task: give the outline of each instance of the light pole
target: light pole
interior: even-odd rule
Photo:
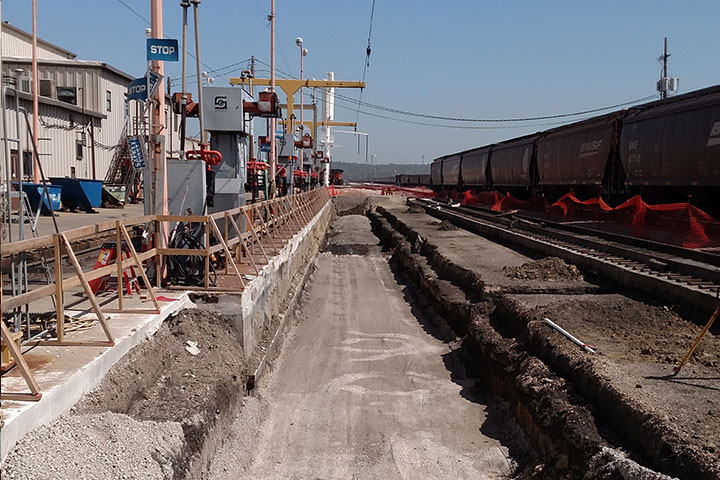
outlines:
[[[373,184],[373,180],[374,174],[373,176],[374,164],[374,159],[376,156],[376,154],[372,154],[370,157],[371,160],[370,165],[370,181],[371,185]]]
[[[303,171],[304,149],[302,145],[304,130],[304,112],[303,89],[301,85],[300,90],[300,141],[301,143],[299,161],[299,169]],[[308,49],[303,48],[303,41],[302,37],[297,37],[295,41],[300,50],[300,80],[303,80],[304,70],[304,58],[308,53]]]

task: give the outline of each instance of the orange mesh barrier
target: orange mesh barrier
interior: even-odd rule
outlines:
[[[720,246],[720,221],[712,217],[700,209],[688,203],[681,203],[650,205],[644,202],[640,196],[632,197],[616,207],[611,207],[600,197],[580,201],[573,193],[567,194],[551,205],[542,197],[534,197],[528,200],[520,200],[508,193],[504,195],[498,192],[483,192],[475,193],[467,191],[461,194],[457,192],[443,192],[443,196],[466,205],[478,205],[485,206],[495,211],[505,211],[515,209],[529,211],[556,221],[577,221],[586,223],[588,227],[679,245],[688,248],[713,247]]]

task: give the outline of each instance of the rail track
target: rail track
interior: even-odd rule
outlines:
[[[676,303],[710,312],[716,308],[720,294],[720,255],[713,253],[688,249],[637,238],[598,231],[576,226],[544,221],[515,214],[490,212],[482,209],[455,205],[432,199],[419,199],[410,199],[409,203],[422,207],[431,215],[451,222],[460,227],[549,255],[553,255],[612,279],[625,287],[637,289],[656,297]]]

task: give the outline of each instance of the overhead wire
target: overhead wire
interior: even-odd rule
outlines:
[[[148,25],[152,25],[150,20],[141,14],[136,10],[129,5],[123,0],[116,0],[121,4],[129,10],[136,16],[142,20]],[[195,55],[189,51],[186,51],[187,55],[194,59],[196,59]],[[208,69],[212,69],[207,64],[201,61],[200,63]],[[163,37],[167,39],[171,39],[167,34],[163,34]],[[182,49],[182,45],[179,47]]]
[[[365,82],[367,68],[369,67],[369,61],[371,53],[371,38],[373,22],[375,4],[375,0],[372,1],[372,2],[367,45],[366,50],[366,54],[365,61],[363,67],[362,82]],[[357,107],[355,123],[357,124],[359,116],[359,112],[360,106],[362,102],[362,97],[365,89],[361,87],[357,103]],[[357,131],[357,125],[354,130]]]
[[[477,126],[453,125],[425,122],[403,119],[366,111],[356,108],[347,107],[336,102],[336,106],[368,116],[385,119],[402,123],[443,128],[481,130],[491,130],[517,128],[531,128],[535,126],[554,126],[563,124],[569,121],[563,121],[506,126]],[[510,122],[515,123],[576,117],[639,103],[656,98],[654,94],[639,99],[603,107],[570,113],[530,117],[497,119],[465,119],[478,122],[489,123],[503,123]],[[366,102],[360,102],[360,106],[384,111],[391,113],[451,121],[462,121],[454,117],[442,117],[411,112]],[[350,104],[357,105],[358,100],[335,92],[335,99]],[[290,74],[276,68],[276,74],[286,78],[295,78]],[[256,58],[257,62],[269,67],[268,63]],[[578,121],[587,119],[591,117],[573,119],[572,121]]]

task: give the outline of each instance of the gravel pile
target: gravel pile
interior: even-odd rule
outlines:
[[[174,422],[137,421],[125,415],[107,412],[99,414],[72,416],[65,416],[26,435],[9,454],[2,470],[2,479],[67,480],[74,479],[172,479],[175,475],[173,464],[176,458],[180,456],[184,441],[181,424]]]

